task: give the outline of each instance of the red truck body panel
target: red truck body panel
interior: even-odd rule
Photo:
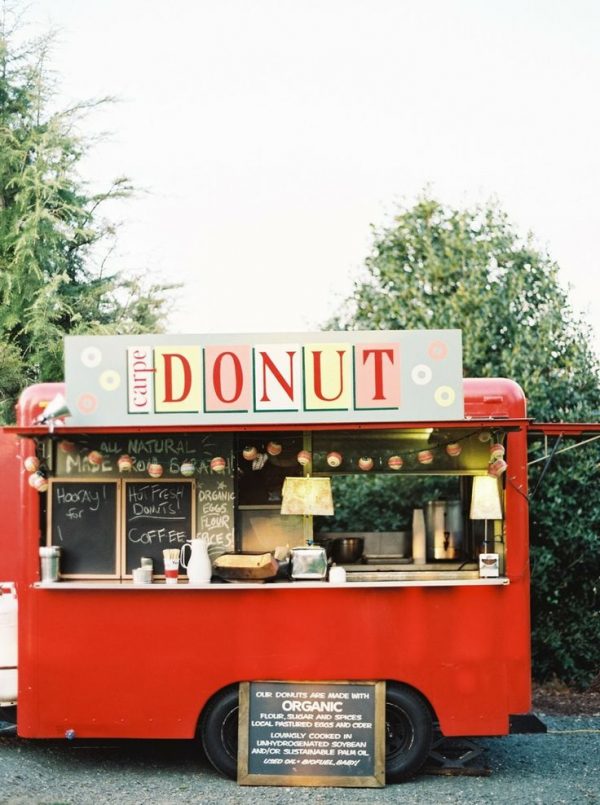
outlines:
[[[465,423],[451,423],[461,426],[490,422],[505,428],[510,461],[505,500],[506,584],[499,586],[344,586],[288,584],[172,589],[157,585],[147,588],[49,589],[39,587],[40,494],[28,485],[21,461],[33,450],[31,439],[7,430],[0,441],[3,484],[0,541],[0,577],[17,581],[19,597],[19,684],[18,733],[27,738],[58,738],[72,730],[77,737],[150,738],[193,738],[202,708],[211,695],[231,682],[259,679],[302,680],[395,680],[412,686],[427,698],[445,735],[506,735],[510,716],[530,710],[530,652],[526,402],[520,387],[508,380],[465,380]],[[41,405],[63,388],[61,384],[27,389],[18,408],[18,429],[25,434],[35,431]]]

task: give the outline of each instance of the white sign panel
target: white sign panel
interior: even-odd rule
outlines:
[[[264,424],[441,421],[460,420],[464,415],[462,380],[462,346],[460,330],[434,330],[430,331],[357,331],[270,335],[182,335],[74,336],[65,338],[65,375],[67,400],[71,414],[69,425],[80,426]]]

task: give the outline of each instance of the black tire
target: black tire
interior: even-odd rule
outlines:
[[[424,764],[431,750],[433,729],[431,714],[426,704],[420,695],[408,688],[399,686],[388,686],[386,693],[385,729],[386,733],[385,754],[386,782],[399,782],[416,774]],[[206,705],[200,724],[200,736],[207,758],[217,771],[231,779],[237,779],[238,720],[239,710],[239,690],[237,684],[228,687],[216,694]]]
[[[417,773],[423,766],[431,750],[433,735],[433,726],[431,713],[423,698],[416,692],[407,687],[388,685],[386,692],[386,709],[385,713],[386,723],[385,765],[386,769],[386,782],[398,782],[409,778]]]
[[[226,777],[235,780],[237,776],[239,695],[239,685],[235,684],[224,689],[211,698],[204,709],[200,724],[200,736],[206,756],[215,769]]]

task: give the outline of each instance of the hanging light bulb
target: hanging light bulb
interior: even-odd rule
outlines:
[[[432,451],[428,450],[423,450],[418,452],[417,457],[418,462],[425,465],[433,463],[433,455]]]
[[[180,466],[180,470],[181,474],[185,477],[190,477],[194,475],[195,471],[195,466],[192,460],[184,460]]]
[[[505,460],[501,458],[496,459],[496,460],[489,464],[488,469],[488,475],[492,477],[497,478],[505,472],[507,468],[507,464]]]
[[[151,478],[160,478],[163,474],[163,468],[161,464],[154,458],[148,465],[147,471]]]
[[[119,457],[117,461],[117,465],[119,472],[131,472],[134,463],[132,457],[126,454],[124,454]]]
[[[490,461],[493,461],[497,459],[503,459],[505,454],[505,449],[503,445],[499,442],[491,443],[490,450]]]
[[[87,459],[89,463],[95,466],[101,465],[103,461],[103,456],[101,452],[97,450],[91,450],[87,455]]]
[[[37,456],[27,456],[24,461],[24,468],[29,472],[36,472],[40,466],[40,462]]]
[[[336,451],[332,451],[327,454],[326,459],[327,463],[330,467],[335,468],[339,467],[342,463],[343,459],[342,454]]]
[[[211,471],[219,473],[224,472],[226,465],[226,460],[222,457],[218,456],[212,458],[210,462],[210,467]]]
[[[302,466],[306,466],[310,464],[312,457],[310,451],[306,450],[300,450],[297,455],[297,460]]]
[[[48,483],[47,479],[43,473],[38,470],[31,475],[28,480],[29,485],[41,493],[47,491],[48,487]]]

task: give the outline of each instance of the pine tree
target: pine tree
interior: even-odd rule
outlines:
[[[0,421],[10,421],[15,397],[29,383],[62,378],[62,339],[65,334],[159,331],[165,318],[165,305],[171,286],[154,284],[146,288],[140,276],[111,272],[107,268],[116,233],[115,226],[102,217],[103,207],[108,200],[131,198],[133,188],[127,178],[117,178],[108,189],[92,193],[77,172],[90,143],[76,132],[90,109],[110,99],[82,103],[63,111],[53,111],[54,92],[48,64],[53,35],[20,42],[20,21],[4,7],[0,26]]]

